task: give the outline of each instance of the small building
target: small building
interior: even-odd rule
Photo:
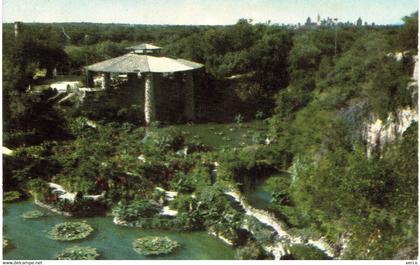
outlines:
[[[175,59],[161,56],[160,52],[161,48],[150,44],[142,44],[126,48],[132,52],[130,52],[124,55],[87,66],[85,68],[87,79],[87,87],[94,87],[93,77],[95,73],[102,75],[102,88],[109,89],[112,79],[126,78],[127,82],[135,86],[138,91],[144,91],[144,113],[146,125],[159,119],[156,109],[156,102],[164,98],[167,102],[171,102],[169,91],[170,87],[161,87],[161,83],[163,77],[171,76],[172,87],[176,87],[178,91],[183,97],[183,115],[186,120],[194,120],[195,116],[194,87],[194,81],[193,74],[195,70],[203,67],[203,65],[198,63],[182,59]]]

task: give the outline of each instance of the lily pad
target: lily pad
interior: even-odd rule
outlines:
[[[89,224],[82,222],[66,222],[55,225],[53,228],[49,233],[53,240],[67,241],[76,240],[85,238],[90,235],[93,231],[94,230]]]
[[[96,248],[88,247],[83,247],[75,246],[73,247],[67,248],[59,254],[56,257],[57,260],[94,260],[98,258],[99,257],[99,253],[97,252]]]
[[[34,211],[29,211],[22,214],[22,217],[26,219],[34,219],[42,217],[45,215],[42,211],[36,210],[32,210]]]
[[[134,250],[140,254],[145,255],[157,255],[168,254],[172,252],[181,245],[176,241],[172,240],[168,237],[156,237],[150,236],[148,237],[144,237],[136,239],[133,243],[133,246]]]

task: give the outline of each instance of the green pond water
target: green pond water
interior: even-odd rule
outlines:
[[[4,259],[12,260],[17,259],[40,259],[45,260],[54,259],[55,256],[64,249],[75,245],[82,246],[88,246],[96,248],[101,255],[100,259],[125,259],[129,260],[138,259],[174,259],[194,260],[199,259],[222,260],[234,259],[234,252],[233,248],[216,238],[207,234],[206,232],[190,232],[186,233],[151,230],[144,230],[113,225],[111,217],[75,218],[67,218],[59,215],[53,214],[37,206],[31,201],[25,201],[16,203],[4,204],[3,219],[3,235],[9,242],[9,246],[3,255]],[[171,254],[157,257],[140,255],[132,249],[132,244],[133,240],[142,236],[167,236],[179,242],[181,246],[177,251]],[[75,242],[62,242],[53,240],[48,237],[48,233],[54,225],[66,221],[78,221],[86,220],[96,231],[85,239]],[[37,219],[25,219],[20,216],[25,212],[37,209],[48,213],[48,216]]]
[[[245,194],[249,202],[253,207],[266,210],[269,210],[272,198],[272,194],[274,190],[273,183],[277,183],[277,185],[288,186],[289,176],[287,173],[279,173],[269,176],[258,181],[253,185],[250,190],[246,191]]]
[[[272,196],[270,187],[265,183],[267,182],[263,182],[261,183],[260,183],[254,188],[246,193],[247,198],[249,202],[253,207],[261,209],[268,209],[269,206],[271,202]]]

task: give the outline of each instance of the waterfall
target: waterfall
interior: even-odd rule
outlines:
[[[287,250],[284,245],[283,241],[286,241],[292,244],[304,244],[305,242],[299,237],[290,235],[286,230],[282,228],[282,223],[275,218],[272,214],[266,211],[259,209],[254,208],[247,203],[245,201],[238,191],[230,190],[224,193],[232,198],[241,205],[247,215],[252,216],[262,223],[272,227],[279,236],[281,240],[272,245],[264,246],[263,247],[266,251],[274,255],[275,260],[280,260],[282,256],[287,255]],[[334,253],[333,249],[327,244],[323,238],[316,240],[309,240],[306,244],[312,245],[318,248],[327,254],[328,256],[333,257]]]

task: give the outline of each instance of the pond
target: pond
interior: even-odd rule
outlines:
[[[9,241],[10,246],[3,255],[3,259],[23,259],[28,260],[39,259],[46,260],[53,259],[59,253],[66,248],[74,246],[88,246],[96,248],[101,255],[100,259],[121,259],[125,260],[144,259],[162,259],[197,260],[201,259],[220,260],[225,260],[234,259],[234,249],[220,240],[207,234],[207,232],[173,232],[154,230],[143,230],[136,228],[121,227],[113,224],[112,217],[74,218],[69,218],[54,214],[48,212],[48,216],[37,219],[25,219],[20,216],[27,211],[38,210],[47,211],[37,206],[31,201],[23,201],[23,202],[4,204],[3,229],[3,234]],[[153,257],[147,257],[139,254],[132,249],[132,244],[133,240],[142,236],[166,236],[179,242],[182,246],[175,252],[168,255]],[[88,238],[75,242],[61,242],[52,240],[48,237],[48,233],[52,228],[56,224],[67,221],[80,221],[85,220],[96,230]]]

